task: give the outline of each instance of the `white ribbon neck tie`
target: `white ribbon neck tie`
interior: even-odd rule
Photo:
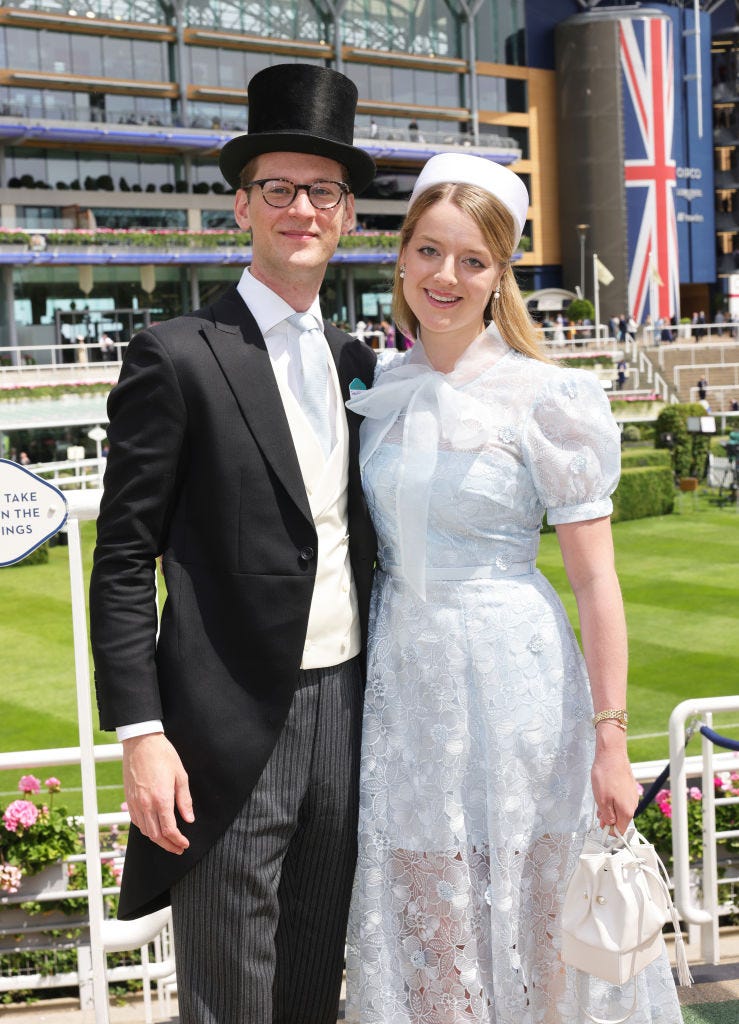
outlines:
[[[328,383],[328,350],[324,334],[315,317],[309,313],[295,313],[286,318],[288,322],[300,331],[299,342],[303,383],[301,397],[301,406],[319,442],[325,457],[329,456],[331,449],[331,435],[327,389]]]
[[[481,402],[454,387],[449,376],[436,371],[427,363],[405,363],[381,373],[373,388],[354,397],[347,404],[350,409],[365,418],[360,429],[361,445],[361,463],[363,468],[400,415],[405,414],[396,504],[400,572],[415,592],[424,600],[426,595],[426,552],[430,490],[437,462],[440,440],[457,450],[471,450],[483,444],[490,435],[490,412]]]

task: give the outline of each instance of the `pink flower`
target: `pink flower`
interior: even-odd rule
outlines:
[[[55,793],[61,791],[61,783],[59,779],[55,777],[50,777],[45,780],[44,784],[50,793]]]
[[[0,863],[0,890],[10,894],[16,893],[20,886],[22,878],[22,870],[16,866],[6,863]]]
[[[32,802],[24,800],[15,800],[8,807],[3,815],[3,821],[7,831],[16,832],[18,828],[27,829],[34,825],[39,815],[39,810]]]
[[[122,811],[127,812],[128,812],[128,807],[126,802],[122,802],[120,806]]]
[[[640,797],[641,796],[642,796],[644,792],[644,788],[638,781],[637,783],[637,791]]]
[[[659,804],[663,802],[669,803],[671,800],[671,795],[670,790],[666,789],[662,789],[656,794],[655,801]]]
[[[39,779],[32,775],[23,775],[20,780],[18,787],[20,791],[26,794],[38,793],[40,790],[41,784]]]
[[[699,787],[691,787],[688,791],[689,799],[696,800],[702,800],[702,793]]]
[[[671,805],[667,802],[663,802],[665,803],[660,804],[660,810],[666,818],[672,818],[672,810]]]

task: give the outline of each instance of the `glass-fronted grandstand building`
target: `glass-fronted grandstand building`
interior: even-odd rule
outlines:
[[[20,0],[0,7],[0,347],[25,342],[54,329],[56,313],[87,306],[93,320],[107,309],[151,307],[157,319],[170,316],[204,302],[237,274],[249,251],[217,233],[233,228],[232,197],[217,168],[218,151],[227,139],[246,129],[248,78],[266,65],[287,61],[311,62],[340,69],[354,80],[360,90],[355,140],[377,159],[378,178],[357,203],[360,231],[337,253],[323,288],[325,313],[347,323],[387,314],[394,247],[382,234],[397,231],[418,169],[433,152],[462,148],[512,166],[530,187],[531,203],[517,275],[527,291],[561,284],[571,289],[580,275],[573,223],[560,223],[561,193],[558,95],[562,69],[555,68],[555,26],[571,16],[596,11],[598,0],[231,0]],[[734,252],[737,233],[723,233],[721,254]],[[733,181],[734,151],[724,149],[725,167]],[[731,4],[712,3],[714,24]],[[649,5],[655,8],[693,7],[693,3]],[[609,4],[627,13],[635,4]],[[713,147],[710,125],[705,145]]]

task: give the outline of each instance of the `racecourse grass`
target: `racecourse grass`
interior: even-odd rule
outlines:
[[[683,700],[699,697],[739,695],[739,514],[735,508],[716,508],[704,493],[696,506],[684,504],[683,513],[615,524],[613,529],[617,565],[627,614],[630,654],[629,683],[629,750],[632,761],[667,759],[668,747],[666,734],[671,709]],[[569,592],[554,535],[544,536],[538,564],[561,594],[573,623],[576,619],[575,601]],[[739,738],[739,712],[715,717],[717,730],[732,738]],[[700,752],[697,739],[687,748],[689,753]]]
[[[696,507],[686,503],[681,514],[614,524],[617,563],[626,606],[630,640],[630,754],[633,761],[668,759],[667,724],[672,707],[687,698],[739,694],[739,513],[733,508],[716,508],[704,494]],[[78,745],[67,548],[54,547],[47,565],[17,565],[0,570],[2,678],[0,689],[0,750],[7,751]],[[538,564],[561,594],[571,618],[576,623],[575,602],[569,590],[554,533],[543,535]],[[100,811],[118,810],[122,797],[119,763],[98,766]],[[55,773],[64,783],[63,801],[71,811],[80,811],[79,770],[68,767],[33,770],[43,778]],[[20,772],[0,773],[0,804],[15,794]],[[739,739],[739,712],[715,718],[718,731]],[[89,572],[95,525],[88,523],[82,525],[85,565]],[[114,742],[114,734],[95,732],[95,743]],[[700,747],[694,739],[688,753],[697,753]]]

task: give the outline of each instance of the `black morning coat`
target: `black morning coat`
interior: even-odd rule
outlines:
[[[297,682],[316,570],[317,537],[295,450],[265,343],[254,319],[234,286],[210,306],[139,332],[128,345],[119,382],[109,395],[109,452],[90,590],[91,635],[101,729],[160,718],[188,773],[196,818],[193,825],[177,822],[191,843],[184,855],[168,854],[131,827],[118,916],[129,920],[167,905],[170,886],[190,869],[232,821],[260,775],[285,720]],[[358,415],[347,411],[350,462],[348,511],[351,561],[365,639],[375,539],[361,487],[358,464]],[[371,349],[327,324],[324,332],[334,358],[344,401],[354,377],[371,387],[375,357]],[[168,593],[156,642],[154,559],[161,554]]]

